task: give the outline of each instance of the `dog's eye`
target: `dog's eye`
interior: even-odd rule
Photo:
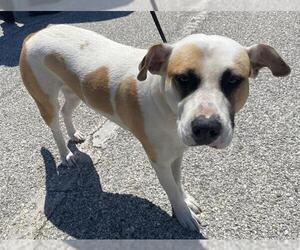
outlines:
[[[180,94],[182,98],[184,98],[193,92],[197,89],[200,83],[200,79],[192,70],[190,71],[189,71],[185,74],[179,74],[174,76],[173,78],[173,82],[175,87]]]
[[[174,76],[174,80],[180,83],[184,83],[182,84],[187,83],[188,83],[189,79],[190,78],[186,75],[182,74],[180,75],[176,75]]]
[[[244,79],[243,77],[235,74],[229,69],[227,69],[223,74],[220,80],[221,82],[221,88],[224,94],[229,97],[235,89],[237,89],[240,84]]]
[[[237,85],[242,82],[243,79],[239,76],[233,75],[231,75],[227,81],[228,84],[233,85]]]

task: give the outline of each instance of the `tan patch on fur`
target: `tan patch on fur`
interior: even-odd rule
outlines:
[[[88,74],[81,84],[79,77],[73,72],[68,68],[63,57],[57,53],[53,53],[55,54],[50,54],[45,57],[45,63],[49,69],[59,76],[68,87],[70,87],[79,98],[90,105],[90,106],[99,111],[109,114],[113,114],[113,108],[110,101],[110,96],[108,82],[109,84],[108,74],[108,70],[106,67],[102,67]]]
[[[235,58],[234,62],[233,69],[235,73],[243,76],[248,78],[249,77],[251,72],[250,61],[248,54],[246,50],[242,50],[236,58]]]
[[[25,38],[23,42],[23,47],[25,43],[32,37],[37,33],[34,32],[29,34],[25,37]]]
[[[232,98],[232,102],[234,110],[235,114],[236,113],[242,109],[242,108],[245,104],[249,95],[249,83],[248,79],[244,81],[240,84],[240,85],[234,92]]]
[[[108,70],[106,67],[102,67],[86,75],[82,83],[77,75],[68,68],[63,57],[57,53],[53,53],[55,54],[50,54],[45,57],[45,63],[47,67],[60,77],[67,86],[71,88],[80,99],[87,103],[93,108],[101,112],[109,114],[113,114],[113,109],[112,105],[110,101],[109,82],[108,75]]]
[[[84,100],[82,93],[80,84],[80,80],[77,75],[73,72],[67,67],[64,59],[61,55],[57,53],[53,53],[46,56],[44,61],[46,66],[53,72],[62,79],[63,82],[74,91],[77,96],[83,100]]]
[[[247,51],[242,50],[235,60],[233,69],[235,73],[240,75],[246,78],[246,80],[242,82],[238,88],[234,92],[232,97],[232,101],[235,113],[242,109],[242,108],[245,104],[249,95],[249,83],[248,76],[249,78],[251,72],[250,61]]]
[[[44,93],[40,87],[26,59],[26,42],[35,34],[33,33],[28,36],[24,40],[21,52],[19,63],[21,74],[23,81],[24,85],[28,91],[35,101],[40,111],[42,117],[48,126],[49,125],[50,125],[53,119],[54,115],[54,108],[52,104],[49,99],[49,96]]]
[[[124,123],[130,130],[141,142],[147,154],[151,161],[155,161],[156,157],[154,148],[149,141],[145,133],[144,128],[144,120],[143,115],[140,109],[138,98],[136,82],[135,78],[132,76],[122,82],[119,87],[117,91],[116,98],[116,109],[119,116]]]
[[[92,72],[87,75],[84,80],[82,86],[82,90],[85,98],[89,105],[98,110],[108,114],[113,114],[113,107],[110,100],[109,78],[108,73],[108,68],[103,66]]]
[[[203,56],[203,54],[199,47],[198,47],[194,44],[187,44],[174,51],[169,60],[167,71],[168,76],[170,77],[176,74],[181,74],[186,73],[187,70],[194,69],[196,73],[197,72]]]

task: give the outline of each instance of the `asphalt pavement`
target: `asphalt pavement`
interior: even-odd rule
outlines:
[[[149,12],[130,12],[74,13],[70,12],[34,17],[29,17],[23,13],[17,13],[18,25],[1,24],[0,39],[0,131],[1,137],[0,150],[2,157],[0,164],[0,237],[4,239],[24,238],[30,239],[197,239],[205,237],[211,239],[296,239],[300,237],[300,200],[299,195],[300,181],[300,61],[300,43],[299,39],[300,15],[296,12],[160,12],[158,16],[167,38],[171,42],[193,33],[218,34],[228,36],[247,46],[263,42],[275,47],[292,68],[291,76],[284,78],[274,78],[268,70],[263,70],[255,81],[251,80],[250,95],[247,104],[237,117],[235,135],[232,143],[226,150],[215,150],[204,147],[193,148],[186,153],[183,163],[184,187],[200,204],[203,209],[201,235],[184,230],[171,215],[170,205],[138,141],[128,132],[109,123],[105,119],[82,104],[75,112],[75,125],[89,137],[86,142],[76,147],[81,151],[79,167],[70,169],[60,166],[58,152],[49,129],[42,121],[34,103],[22,85],[18,65],[18,58],[22,41],[27,34],[53,23],[67,23],[95,31],[124,44],[145,48],[161,41]],[[74,150],[76,146],[69,145]]]

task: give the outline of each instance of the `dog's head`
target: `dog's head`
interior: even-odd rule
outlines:
[[[268,67],[274,76],[287,76],[290,72],[290,68],[273,48],[267,45],[261,44],[248,47],[243,47],[238,43],[228,38],[220,36],[209,36],[200,34],[196,34],[187,37],[180,41],[172,45],[162,44],[152,46],[143,60],[140,65],[138,79],[144,81],[147,77],[147,70],[153,74],[157,74],[163,77],[163,89],[168,104],[177,116],[178,129],[178,133],[183,142],[188,146],[207,145],[217,148],[224,148],[231,142],[233,134],[234,124],[234,116],[244,105],[248,97],[249,89],[249,77],[256,77],[260,69],[264,67]]]

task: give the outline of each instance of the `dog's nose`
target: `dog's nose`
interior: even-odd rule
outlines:
[[[211,143],[220,135],[222,127],[220,120],[220,116],[214,115],[209,118],[207,118],[204,116],[200,116],[196,118],[192,121],[191,126],[193,135],[193,138],[198,145],[207,145]]]

